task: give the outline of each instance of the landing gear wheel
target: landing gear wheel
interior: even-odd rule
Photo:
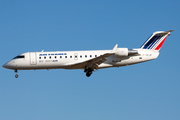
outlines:
[[[90,77],[92,73],[92,70],[88,70],[86,74],[87,77]]]
[[[17,75],[16,73],[15,78],[18,78],[18,74]]]
[[[16,72],[15,78],[18,78],[17,69],[15,69],[15,74]]]

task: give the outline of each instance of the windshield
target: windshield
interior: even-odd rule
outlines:
[[[24,58],[26,57],[23,55],[19,55],[17,56],[12,59]]]

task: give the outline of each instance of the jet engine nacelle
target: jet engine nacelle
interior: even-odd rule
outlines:
[[[115,56],[118,57],[128,56],[128,48],[117,48],[116,53],[115,51]]]

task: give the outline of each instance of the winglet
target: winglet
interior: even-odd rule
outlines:
[[[115,53],[117,50],[118,44],[116,44],[112,50],[111,53]]]

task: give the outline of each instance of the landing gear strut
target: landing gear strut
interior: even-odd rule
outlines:
[[[15,78],[18,78],[17,70],[15,70],[16,76],[15,74]]]

